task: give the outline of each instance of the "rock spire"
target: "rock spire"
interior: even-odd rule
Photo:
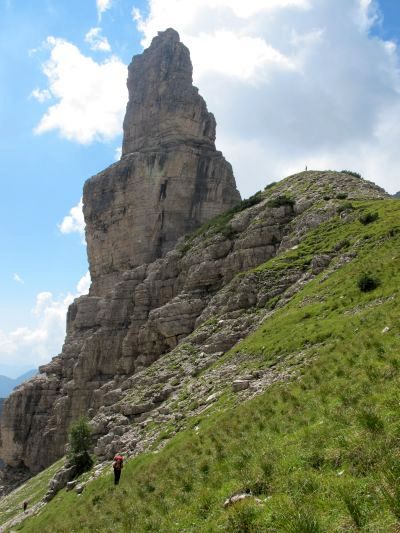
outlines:
[[[195,229],[211,218],[238,203],[240,196],[236,188],[231,166],[215,148],[215,118],[207,109],[206,103],[192,84],[192,66],[188,49],[180,42],[178,32],[168,29],[154,38],[149,48],[135,57],[129,67],[128,83],[129,97],[124,125],[122,160],[88,181],[84,189],[84,210],[89,261],[94,293],[101,293],[105,287],[111,287],[122,271],[153,261],[172,249],[179,237]]]
[[[181,236],[197,228],[212,217],[229,209],[240,201],[231,166],[214,146],[216,121],[192,82],[192,68],[189,51],[181,42],[176,31],[169,29],[154,38],[149,48],[134,58],[130,66],[128,79],[129,99],[124,125],[124,140],[121,160],[85,182],[83,198],[88,256],[92,283],[89,295],[78,298],[69,308],[67,318],[67,333],[62,353],[40,369],[40,374],[17,389],[6,402],[1,420],[0,457],[10,466],[25,466],[32,472],[38,472],[63,454],[70,422],[83,414],[93,415],[114,401],[115,380],[133,374],[159,357],[192,331],[200,308],[196,301],[183,301],[171,308],[170,326],[157,333],[148,320],[153,310],[163,306],[177,295],[183,278],[178,284],[175,271],[162,273],[166,280],[157,280],[152,287],[143,284],[145,279],[152,279],[153,262],[167,254]]]
[[[140,55],[134,57],[129,67],[128,82],[129,100],[124,125],[124,135],[122,155],[128,154],[146,149],[158,149],[162,146],[183,143],[187,145],[198,146],[204,145],[214,149],[216,124],[213,114],[208,112],[205,101],[198,93],[198,89],[192,85],[192,67],[189,50],[180,41],[178,33],[171,28],[159,33],[153,40],[150,47]]]

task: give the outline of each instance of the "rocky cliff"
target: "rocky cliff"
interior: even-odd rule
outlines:
[[[280,372],[244,372],[240,354],[225,360],[223,354],[288,300],[312,278],[326,269],[326,276],[354,259],[356,251],[348,252],[346,241],[336,243],[314,257],[298,258],[290,255],[316,226],[333,218],[352,218],[352,200],[388,197],[382,189],[347,172],[305,172],[289,177],[239,204],[231,169],[214,146],[215,122],[191,83],[191,67],[188,53],[173,30],[168,30],[154,39],[150,48],[130,65],[128,84],[130,95],[124,127],[123,159],[85,184],[84,206],[90,267],[93,282],[89,295],[78,298],[68,310],[66,338],[62,353],[41,369],[41,374],[16,390],[6,402],[1,424],[1,455],[9,465],[24,465],[34,472],[43,468],[63,454],[68,425],[81,414],[89,416],[96,440],[95,453],[101,458],[110,458],[117,449],[131,455],[143,450],[167,428],[175,432],[185,418],[206,409],[230,385],[243,390],[242,400],[296,371],[288,367]],[[282,262],[263,270],[262,264],[275,257]],[[199,225],[218,213],[223,213],[194,232]]]
[[[92,284],[89,296],[81,297],[70,306],[67,318],[67,334],[62,353],[41,369],[40,375],[18,389],[6,403],[1,423],[1,444],[0,455],[10,466],[24,465],[33,472],[39,471],[63,454],[68,426],[73,419],[101,403],[99,389],[117,375],[132,374],[138,367],[148,364],[190,332],[199,306],[188,301],[186,316],[178,326],[153,331],[150,313],[174,298],[178,290],[175,271],[163,271],[158,281],[153,262],[171,250],[181,236],[195,229],[212,217],[229,209],[240,201],[231,166],[214,146],[216,121],[192,82],[192,67],[188,50],[180,41],[176,31],[169,29],[154,38],[148,50],[134,58],[129,68],[128,84],[129,98],[125,120],[122,159],[85,183],[84,191],[84,209],[88,255]]]

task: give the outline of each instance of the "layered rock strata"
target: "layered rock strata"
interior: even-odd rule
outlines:
[[[129,68],[128,84],[129,98],[125,120],[122,159],[85,183],[83,199],[89,265],[92,281],[89,296],[80,297],[69,308],[67,318],[67,334],[62,353],[42,368],[40,375],[19,388],[6,402],[1,422],[1,441],[0,456],[11,466],[23,465],[36,473],[63,454],[69,425],[71,421],[99,403],[96,391],[118,373],[133,373],[137,367],[152,361],[191,330],[191,320],[168,340],[159,340],[159,335],[145,328],[151,310],[164,304],[176,295],[177,288],[172,280],[176,272],[163,272],[166,278],[150,289],[142,281],[151,278],[152,263],[172,249],[181,236],[195,229],[212,217],[229,209],[240,201],[231,166],[214,146],[216,121],[192,82],[192,67],[188,50],[180,41],[176,31],[169,29],[158,34],[144,53],[134,58]],[[188,317],[195,313],[188,301]]]

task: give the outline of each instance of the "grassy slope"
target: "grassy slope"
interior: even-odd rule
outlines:
[[[62,461],[57,461],[53,465],[30,480],[21,486],[12,493],[0,500],[0,526],[20,513],[22,509],[23,501],[28,500],[30,508],[41,500],[47,491],[49,481],[53,477],[55,473],[62,465]]]
[[[255,332],[234,349],[246,354],[252,367],[273,367],[302,354],[304,361],[299,367],[299,380],[272,385],[263,395],[225,412],[215,412],[193,421],[192,428],[175,436],[160,453],[141,456],[126,464],[120,487],[112,487],[111,473],[88,485],[82,496],[62,491],[37,517],[27,520],[21,527],[23,531],[155,531],[160,532],[183,531],[294,531],[303,532],[361,530],[375,532],[389,532],[400,519],[400,414],[398,394],[400,382],[400,312],[399,308],[400,204],[394,200],[353,203],[357,209],[353,223],[337,219],[322,226],[308,237],[304,243],[281,259],[274,259],[258,269],[279,268],[308,262],[315,252],[329,251],[339,242],[350,251],[357,250],[357,258],[325,278],[323,273],[301,290],[290,303],[280,309]],[[221,505],[233,492],[249,489],[263,501],[260,505],[250,499],[227,510]],[[381,285],[372,292],[362,293],[357,286],[358,276],[366,270],[379,277]],[[358,213],[378,210],[379,220],[364,226],[358,220]]]

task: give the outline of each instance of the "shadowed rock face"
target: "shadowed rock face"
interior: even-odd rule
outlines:
[[[92,408],[97,409],[103,402],[104,386],[117,375],[131,375],[140,367],[151,363],[193,329],[194,318],[202,307],[187,301],[188,324],[176,325],[169,341],[153,339],[154,333],[146,325],[151,310],[166,302],[177,293],[176,281],[163,280],[152,287],[142,283],[152,272],[151,263],[171,250],[179,238],[240,201],[231,166],[215,148],[215,120],[192,82],[192,67],[188,49],[180,42],[178,33],[169,28],[154,38],[150,47],[131,61],[128,78],[129,100],[125,119],[122,159],[86,182],[83,196],[89,264],[92,280],[90,295],[77,299],[70,307],[67,318],[67,334],[62,353],[40,369],[41,374],[20,387],[5,403],[1,424],[0,456],[11,466],[26,465],[33,473],[41,470],[63,454],[70,422]],[[114,401],[112,390],[104,402]],[[163,274],[174,278],[176,271]]]

